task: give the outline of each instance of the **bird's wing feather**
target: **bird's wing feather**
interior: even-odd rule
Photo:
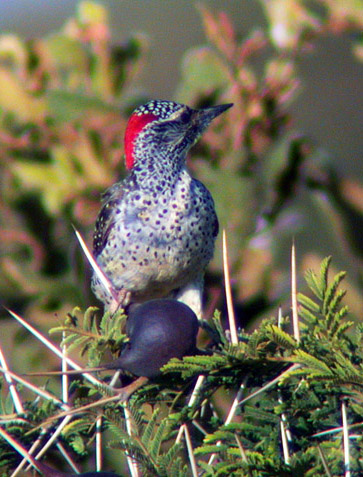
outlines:
[[[199,190],[199,194],[204,197],[207,198],[207,202],[209,202],[213,206],[210,208],[210,212],[212,219],[213,217],[213,235],[215,239],[218,235],[219,231],[219,222],[214,207],[214,201],[212,196],[210,192],[204,184],[198,180],[197,179],[193,178],[193,184],[195,188]]]
[[[123,197],[127,189],[126,185],[124,181],[115,184],[102,195],[102,201],[103,205],[100,211],[95,225],[95,229],[93,237],[93,253],[96,258],[102,251],[108,239],[109,234],[113,227],[115,222],[115,212],[117,209],[117,204]]]

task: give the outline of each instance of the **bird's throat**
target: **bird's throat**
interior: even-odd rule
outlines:
[[[179,155],[178,159],[170,150],[164,152],[159,150],[157,153],[151,154],[144,154],[141,158],[136,158],[135,165],[132,171],[133,176],[138,185],[141,189],[152,190],[158,193],[160,193],[167,189],[172,190],[178,182],[182,174],[185,170],[185,158],[181,161]]]

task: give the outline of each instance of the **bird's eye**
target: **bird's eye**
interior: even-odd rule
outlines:
[[[179,118],[182,123],[186,124],[190,121],[191,113],[190,111],[186,110],[184,111],[183,111]]]

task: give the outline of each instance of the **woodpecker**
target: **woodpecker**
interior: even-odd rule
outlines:
[[[190,306],[200,319],[202,310],[202,296],[204,272],[213,255],[215,242],[218,232],[218,222],[211,194],[203,184],[191,176],[186,167],[186,157],[189,150],[196,142],[213,119],[233,105],[227,104],[201,109],[196,109],[171,101],[153,100],[135,109],[126,126],[124,144],[126,167],[129,173],[124,180],[113,185],[102,195],[102,206],[96,222],[93,243],[94,258],[111,283],[114,293],[107,292],[95,273],[92,279],[92,288],[95,294],[111,312],[130,303],[141,303],[151,299],[174,297]]]

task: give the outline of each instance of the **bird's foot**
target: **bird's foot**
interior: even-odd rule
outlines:
[[[118,401],[123,402],[127,401],[130,396],[139,388],[148,382],[148,378],[144,377],[140,377],[129,385],[121,388],[109,388],[116,394],[112,396],[100,399],[92,403],[57,414],[48,419],[45,423],[50,423],[56,419],[62,418],[71,415],[79,414],[84,412],[92,408],[102,406],[111,402]]]
[[[131,298],[131,292],[130,292],[125,289],[120,289],[122,290],[114,290],[112,302],[108,305],[108,310],[113,314],[121,308],[125,308],[129,303]]]
[[[121,388],[113,388],[113,391],[117,392],[119,397],[120,401],[127,401],[128,399],[135,391],[148,382],[149,379],[145,377],[140,377],[134,381],[130,384]]]

